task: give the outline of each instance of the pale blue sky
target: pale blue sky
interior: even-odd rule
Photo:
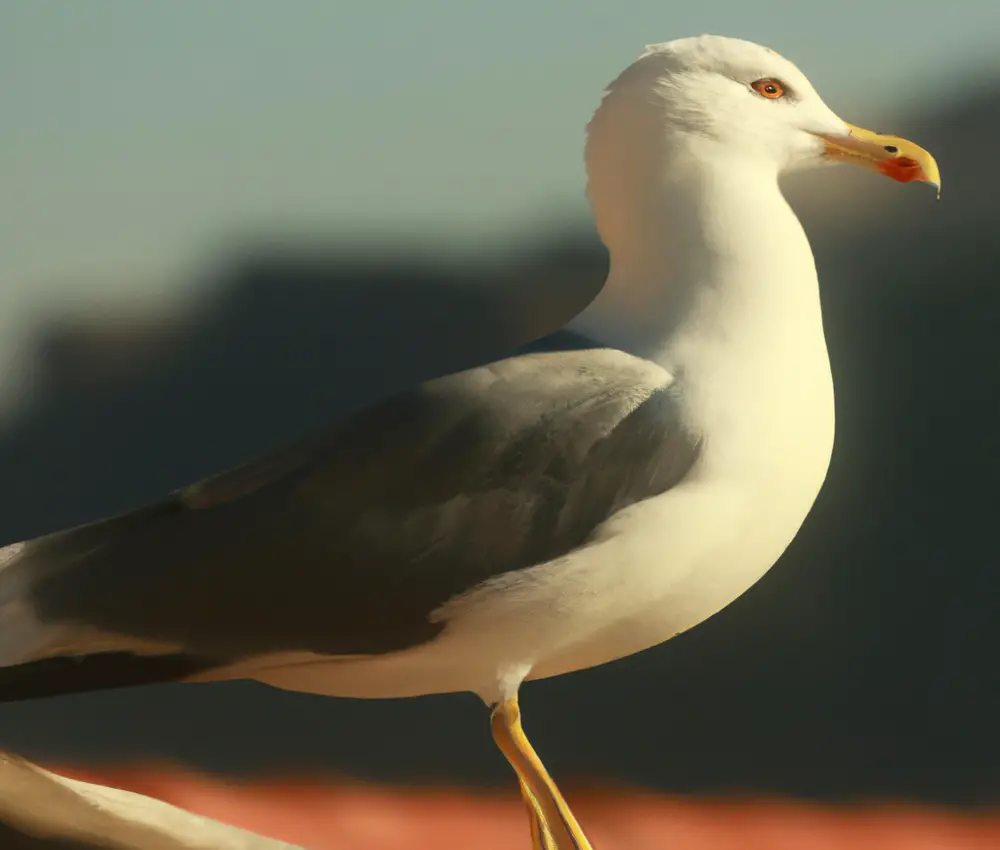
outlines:
[[[387,236],[409,233],[434,244],[479,245],[583,208],[582,131],[604,85],[648,43],[705,31],[736,35],[768,44],[798,62],[834,108],[849,119],[885,127],[890,119],[1000,76],[1000,4],[993,0],[812,3],[804,0],[674,3],[663,0],[334,0],[330,2],[165,0],[1,0],[0,16],[0,346],[42,310],[94,300],[110,290],[132,295],[169,294],[221,241],[251,226]]]

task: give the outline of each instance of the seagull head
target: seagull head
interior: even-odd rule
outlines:
[[[609,86],[603,102],[589,128],[588,163],[592,147],[613,148],[616,143],[592,144],[602,135],[637,133],[675,148],[709,151],[712,156],[738,158],[772,170],[777,174],[832,162],[846,162],[876,171],[901,182],[922,181],[940,188],[939,168],[930,153],[909,140],[877,133],[847,123],[828,107],[802,72],[791,62],[767,47],[743,40],[707,35],[652,45]]]

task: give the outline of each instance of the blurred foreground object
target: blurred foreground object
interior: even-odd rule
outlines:
[[[451,788],[383,788],[320,777],[238,779],[214,776],[178,767],[147,765],[121,765],[87,769],[59,768],[68,775],[126,788],[265,835],[276,836],[309,850],[525,850],[529,842],[523,826],[523,804],[513,790],[500,793]],[[777,799],[674,798],[645,791],[569,788],[570,803],[588,823],[588,832],[603,850],[850,850],[992,850],[1000,846],[1000,812],[983,813],[906,805],[867,804],[838,807]]]
[[[5,850],[140,850],[294,850],[293,845],[266,838],[189,813],[166,803],[131,792],[57,776],[14,756],[0,753],[0,846]]]

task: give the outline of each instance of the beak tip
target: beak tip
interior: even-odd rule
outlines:
[[[931,187],[935,192],[935,200],[940,200],[942,191],[940,182],[931,179],[923,178],[918,178],[917,182],[923,183]]]

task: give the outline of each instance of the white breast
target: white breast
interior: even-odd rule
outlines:
[[[833,388],[824,346],[786,359],[770,375],[728,396],[734,403],[741,399],[743,409],[711,406],[697,412],[716,420],[700,422],[707,436],[701,461],[683,485],[655,499],[634,506],[608,521],[599,532],[605,543],[579,553],[561,576],[552,576],[552,586],[586,587],[582,602],[553,596],[553,607],[574,611],[573,618],[581,630],[605,617],[606,626],[580,636],[536,665],[531,677],[542,677],[588,667],[653,646],[707,619],[744,593],[775,563],[801,527],[824,481],[832,451],[834,432]],[[570,569],[582,576],[576,583],[566,580]],[[565,638],[573,627],[564,627],[559,637]]]

